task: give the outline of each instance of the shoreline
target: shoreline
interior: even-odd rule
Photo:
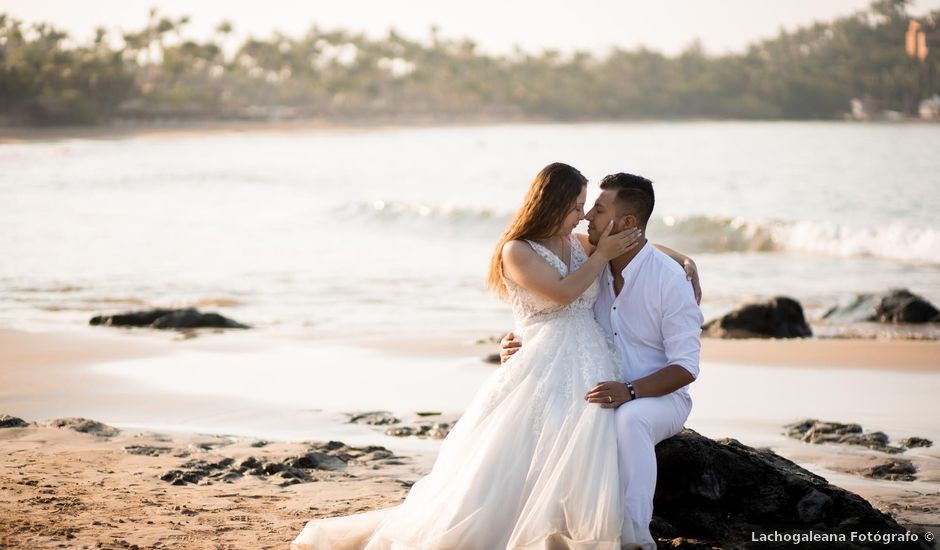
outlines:
[[[173,120],[146,123],[124,122],[85,126],[0,126],[0,144],[25,143],[71,139],[175,138],[201,135],[247,133],[326,132],[358,132],[384,130],[425,128],[446,128],[565,123],[546,119],[516,120],[498,119],[488,120],[478,119],[456,120],[422,119],[404,120],[386,119],[364,120],[312,119],[289,120],[191,120],[177,121]],[[584,121],[583,123],[603,123],[603,121]]]
[[[203,334],[195,338],[181,339],[174,333],[101,328],[81,331],[29,332],[12,329],[0,329],[0,398],[1,403],[56,394],[67,402],[75,400],[66,389],[108,381],[107,375],[90,368],[109,363],[142,360],[172,361],[171,354],[185,352],[212,356],[223,354],[267,353],[277,357],[280,350],[313,349],[337,345],[334,341],[313,342],[272,336],[263,332],[255,334]],[[820,339],[780,340],[759,339],[733,340],[702,338],[702,364],[720,364],[745,368],[763,368],[922,373],[940,373],[940,341]],[[406,364],[411,361],[439,361],[475,364],[498,352],[498,344],[490,340],[432,339],[404,336],[395,338],[368,338],[339,342],[343,349],[362,350],[377,361],[392,361]],[[110,385],[116,388],[141,385],[127,380],[115,380]]]
[[[0,376],[12,376],[26,368],[56,369],[162,355],[181,350],[195,350],[228,353],[260,350],[284,344],[308,345],[346,343],[352,346],[402,357],[482,358],[498,352],[498,342],[493,339],[428,339],[416,336],[332,340],[316,343],[257,332],[252,334],[224,334],[202,333],[193,338],[180,339],[175,331],[165,332],[146,329],[115,329],[100,327],[79,331],[46,331],[38,332],[0,327],[0,364],[8,367],[0,372]],[[790,368],[852,369],[919,372],[940,372],[940,341],[899,339],[885,340],[840,338],[836,339],[734,339],[702,338],[701,359],[703,363],[715,362],[724,364]]]
[[[0,127],[0,144],[15,144],[76,139],[110,139],[155,138],[171,139],[190,136],[250,132],[327,131],[331,132],[354,131],[364,129],[377,129],[394,125],[359,126],[328,121],[309,120],[307,121],[208,121],[204,122],[192,121],[182,124],[171,123],[163,124],[109,124],[94,126],[13,127]]]
[[[83,126],[0,126],[0,144],[15,144],[73,139],[177,138],[206,134],[286,132],[353,132],[398,129],[478,127],[485,126],[539,125],[640,124],[685,123],[827,123],[881,125],[939,124],[938,122],[916,119],[897,121],[876,120],[864,121],[837,119],[758,119],[692,118],[679,120],[665,119],[645,119],[611,120],[607,119],[561,120],[541,118],[509,119],[505,118],[491,119],[474,118],[446,120],[440,118],[339,120],[311,118],[307,119],[261,120],[175,120],[151,121],[143,123],[126,121]]]

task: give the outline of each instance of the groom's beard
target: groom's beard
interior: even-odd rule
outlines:
[[[589,242],[591,245],[596,247],[598,245],[600,238],[602,234],[602,231],[597,229],[593,224],[589,224],[588,229],[588,234]],[[614,234],[613,232],[610,234]]]
[[[600,236],[600,232],[596,230],[596,229],[592,223],[589,223],[588,228],[588,239],[590,244],[596,247],[599,241]]]
[[[602,233],[593,223],[589,223],[588,228],[589,243],[593,246],[597,246]],[[615,226],[619,224],[625,216],[615,216],[613,219]],[[613,235],[627,230],[629,228],[624,228],[624,229],[610,232]]]

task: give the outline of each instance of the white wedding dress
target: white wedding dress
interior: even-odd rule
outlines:
[[[592,307],[598,291],[596,282],[570,306],[559,306],[504,279],[523,345],[515,355],[488,378],[444,442],[430,474],[415,483],[405,501],[396,507],[356,515],[310,521],[291,545],[292,550],[333,550],[542,549],[617,550],[634,547],[639,539],[650,541],[648,529],[624,520],[613,410],[585,402],[584,395],[599,382],[622,379],[620,366],[602,328],[594,320]],[[564,276],[569,270],[559,258],[537,243],[529,244]],[[576,236],[572,235],[572,269],[576,269],[588,259]]]

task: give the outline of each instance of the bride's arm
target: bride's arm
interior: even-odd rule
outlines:
[[[697,267],[695,263],[691,258],[684,255],[663,245],[653,243],[658,249],[670,257],[682,266],[693,286],[696,302],[700,304],[701,300],[702,294]]]
[[[692,259],[684,255],[661,244],[651,243],[661,251],[669,256],[682,266],[692,284],[697,303],[701,303],[702,293],[697,266]],[[588,235],[580,233],[576,235],[585,250],[589,255],[593,253],[594,247],[589,241]]]
[[[625,232],[609,235],[612,225],[608,225],[595,251],[581,267],[564,277],[560,277],[558,271],[547,262],[531,247],[523,241],[509,241],[503,246],[502,255],[504,274],[518,285],[561,305],[568,305],[584,293],[602,271],[610,259],[618,256],[636,247],[638,244],[636,232]]]
[[[681,253],[660,244],[650,243],[661,251],[669,256],[682,266],[691,278],[694,273],[697,278],[697,269],[696,265],[692,259]],[[577,233],[576,236],[579,240],[582,246],[588,255],[592,254],[595,246],[590,243],[588,234]]]

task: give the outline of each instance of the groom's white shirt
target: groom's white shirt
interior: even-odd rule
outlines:
[[[697,379],[699,373],[700,333],[704,319],[684,270],[672,259],[647,242],[622,271],[624,284],[619,296],[614,294],[614,282],[609,264],[599,277],[601,288],[594,306],[595,317],[613,341],[624,364],[625,381],[641,378],[670,365],[678,365],[686,369]],[[687,385],[676,391],[692,405]]]

